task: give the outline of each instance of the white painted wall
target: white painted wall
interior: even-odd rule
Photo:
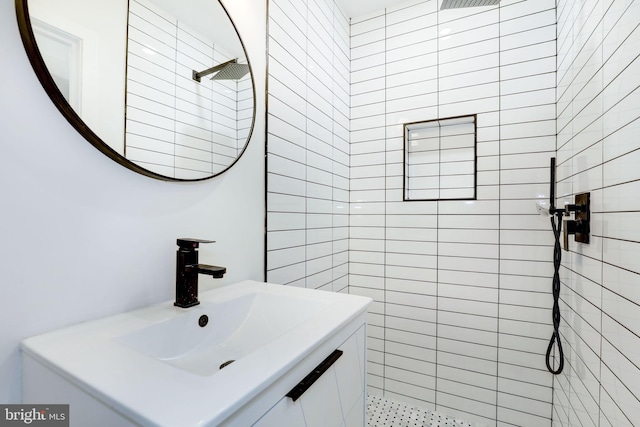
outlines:
[[[21,370],[19,343],[21,339],[69,325],[172,299],[174,294],[175,238],[189,236],[215,239],[218,243],[201,249],[201,261],[226,266],[229,272],[224,279],[215,282],[207,277],[201,279],[202,289],[250,278],[263,279],[264,173],[264,130],[265,2],[261,0],[235,0],[225,2],[243,38],[256,76],[257,114],[252,140],[243,157],[231,170],[215,179],[196,183],[171,183],[154,180],[134,173],[113,162],[90,145],[59,114],[40,85],[26,57],[17,27],[13,2],[0,2],[0,39],[5,60],[0,68],[0,125],[3,163],[0,172],[2,184],[0,234],[3,243],[0,250],[0,402],[15,403],[21,400]]]

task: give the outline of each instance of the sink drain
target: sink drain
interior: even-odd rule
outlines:
[[[235,361],[236,360],[229,360],[223,363],[219,366],[219,369],[222,369]]]
[[[207,315],[203,315],[199,317],[198,323],[200,327],[205,327],[208,323],[209,320]]]

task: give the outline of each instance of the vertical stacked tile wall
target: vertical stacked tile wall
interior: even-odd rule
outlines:
[[[346,292],[348,284],[349,146],[349,23],[343,12],[333,1],[319,0],[273,0],[269,2],[268,75],[267,216],[267,280],[277,283]]]
[[[557,108],[559,203],[573,202],[575,193],[590,192],[592,216],[590,245],[570,242],[570,251],[563,253],[561,276],[562,284],[560,308],[562,313],[561,330],[567,364],[554,386],[554,421],[557,426],[621,426],[640,425],[640,309],[640,226],[640,172],[638,168],[640,161],[640,90],[637,82],[640,71],[640,2],[631,0],[602,0],[578,1],[558,0]]]
[[[536,198],[548,199],[549,158],[555,155],[556,18],[554,1],[503,0],[500,6],[438,11],[438,2],[413,0],[351,21],[351,149],[349,290],[375,299],[369,318],[369,391],[488,425],[551,425],[553,377],[546,371],[544,357],[551,330],[552,235],[548,220],[536,214]],[[403,123],[457,116],[477,113],[478,199],[474,201],[402,202]]]
[[[127,76],[126,157],[148,169],[166,176],[197,179],[220,172],[233,162],[244,143],[251,125],[252,110],[246,107],[248,96],[251,109],[253,105],[250,74],[239,81],[213,81],[204,76],[199,84],[192,79],[192,70],[201,71],[229,60],[233,57],[217,44],[187,27],[169,14],[144,1],[131,1],[130,6]],[[243,109],[238,111],[241,100]]]

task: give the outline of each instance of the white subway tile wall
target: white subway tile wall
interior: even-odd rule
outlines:
[[[485,425],[550,425],[552,412],[552,376],[545,369],[544,356],[551,328],[552,236],[548,220],[536,215],[535,200],[548,197],[548,166],[555,149],[555,6],[552,0],[534,1],[503,0],[500,6],[438,11],[436,1],[413,1],[400,3],[378,13],[352,20],[352,64],[350,292],[374,297],[369,322],[369,391]],[[402,123],[477,114],[477,201],[402,202]]]
[[[623,426],[640,425],[640,328],[637,321],[640,317],[640,234],[639,172],[640,94],[638,79],[640,72],[640,2],[631,0],[570,1],[558,0],[557,57],[557,142],[559,203],[572,202],[575,194],[590,191],[592,209],[591,240],[589,246],[570,241],[570,252],[564,252],[561,274],[562,286],[560,307],[562,312],[561,331],[566,359],[565,369],[554,385],[554,422],[560,426]]]
[[[506,426],[583,425],[640,425],[640,331],[631,320],[640,318],[640,293],[632,287],[640,282],[638,219],[639,106],[638,69],[640,3],[636,0],[557,0],[534,0],[502,0],[500,6],[438,11],[436,0],[410,0],[347,22],[336,5],[324,0],[273,0],[269,1],[268,281],[345,291],[347,270],[349,292],[373,297],[368,330],[368,392],[481,424]],[[402,123],[477,113],[478,137],[478,190],[477,201],[402,202]],[[593,215],[591,245],[571,244],[570,252],[562,253],[561,330],[567,361],[562,375],[555,378],[545,370],[544,355],[551,333],[552,236],[549,220],[536,214],[535,201],[549,198],[549,157],[558,157],[558,202],[570,201],[575,193],[591,191]]]
[[[349,22],[340,7],[331,0],[271,0],[269,4],[268,109],[267,186],[267,280],[271,282],[342,292],[346,292],[348,285],[349,170],[349,74],[350,70],[349,49]]]
[[[249,73],[239,81],[213,81],[204,76],[199,84],[192,79],[192,70],[201,71],[233,58],[217,44],[187,27],[175,18],[145,0],[130,1],[128,44],[127,82],[126,157],[149,170],[166,176],[193,179],[206,177],[226,169],[236,158],[243,148],[252,124],[253,114],[253,92]]]

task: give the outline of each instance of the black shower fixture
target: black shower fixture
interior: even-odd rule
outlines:
[[[554,330],[546,352],[546,366],[552,374],[557,375],[561,373],[564,366],[564,355],[560,338],[559,327],[561,316],[559,307],[560,287],[560,272],[562,252],[560,242],[560,237],[562,233],[563,222],[565,223],[564,234],[564,249],[568,251],[568,236],[574,233],[576,242],[589,243],[590,222],[590,193],[575,194],[575,204],[567,204],[562,208],[555,208],[556,164],[556,159],[551,157],[550,166],[550,195],[548,208],[539,202],[538,207],[539,213],[550,215],[552,228],[555,239],[553,257],[554,273],[552,281],[553,304],[552,317]],[[552,368],[551,359],[554,344],[557,344],[558,352],[558,365],[556,369]],[[574,213],[576,218],[563,220],[564,216],[569,217]]]
[[[564,250],[568,252],[569,244],[568,236],[571,234],[575,235],[574,241],[587,244],[589,243],[590,227],[590,193],[586,193],[576,194],[574,199],[575,203],[565,205],[565,216],[570,216],[572,212],[576,215],[574,220],[565,220],[564,239]]]
[[[237,59],[232,59],[228,61],[200,72],[193,70],[192,73],[192,79],[200,83],[202,77],[206,76],[215,72],[217,73],[209,79],[212,80],[238,80],[245,76],[249,72],[249,68],[248,64],[242,64],[237,62]]]
[[[480,6],[489,6],[498,5],[500,0],[443,0],[440,9],[441,10],[459,8],[464,8]]]

